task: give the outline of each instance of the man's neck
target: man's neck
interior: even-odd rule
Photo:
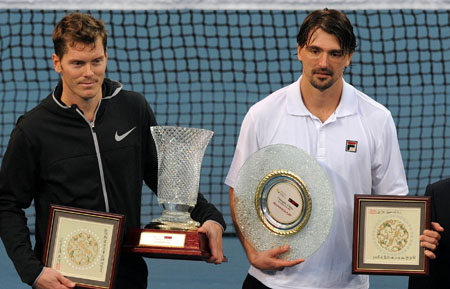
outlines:
[[[302,79],[300,83],[300,88],[303,102],[308,110],[314,115],[320,119],[323,123],[334,113],[338,106],[341,98],[343,85],[343,81],[338,81],[331,87],[323,91],[317,89],[310,85],[310,84],[306,79]]]
[[[96,110],[101,98],[101,95],[93,98],[87,99],[78,98],[75,100],[64,95],[64,90],[63,93],[61,97],[61,101],[68,106],[74,105],[75,103],[78,107],[83,113],[85,117],[89,122],[93,122],[94,120]]]

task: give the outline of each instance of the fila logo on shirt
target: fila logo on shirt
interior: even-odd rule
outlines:
[[[346,145],[345,149],[347,152],[351,152],[356,153],[357,151],[357,147],[358,141],[350,140],[346,140]]]

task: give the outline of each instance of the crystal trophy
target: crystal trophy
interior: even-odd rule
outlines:
[[[207,259],[210,255],[208,241],[205,234],[196,231],[201,225],[191,218],[190,214],[197,201],[201,165],[204,153],[209,141],[213,135],[212,131],[203,129],[167,126],[154,126],[150,128],[157,149],[158,161],[158,202],[163,208],[162,216],[154,219],[143,229],[135,229],[130,232],[124,246],[124,251],[140,253],[147,257],[200,260]]]
[[[192,128],[155,126],[150,129],[156,145],[158,157],[158,203],[162,206],[164,210],[161,217],[155,219],[146,227],[164,229],[187,230],[198,228],[201,224],[191,219],[190,213],[197,201],[201,165],[204,153],[208,143],[214,133],[208,130]]]
[[[245,162],[239,171],[234,190],[233,199],[236,225],[246,240],[259,252],[290,244],[290,250],[278,256],[282,259],[291,260],[302,258],[307,258],[316,252],[326,240],[331,229],[334,213],[334,195],[331,184],[324,170],[316,159],[298,147],[285,144],[273,144],[262,148],[251,155]]]

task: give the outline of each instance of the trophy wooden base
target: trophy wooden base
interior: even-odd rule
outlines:
[[[174,259],[189,260],[198,260],[200,261],[208,259],[211,255],[208,243],[208,239],[204,233],[200,233],[196,230],[190,231],[171,230],[149,229],[132,229],[125,238],[125,242],[122,248],[122,252],[127,252],[138,253],[145,257],[152,258]]]

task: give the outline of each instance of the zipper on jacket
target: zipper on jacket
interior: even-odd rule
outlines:
[[[106,212],[109,212],[109,202],[107,193],[106,188],[105,180],[104,176],[104,172],[102,164],[100,150],[97,137],[95,130],[95,122],[96,116],[99,106],[100,108],[101,99],[100,101],[95,112],[93,121],[91,123],[78,108],[76,110],[83,118],[88,124],[91,130],[92,135],[93,137],[96,154],[97,157],[100,174],[102,188],[105,204],[105,208]]]

